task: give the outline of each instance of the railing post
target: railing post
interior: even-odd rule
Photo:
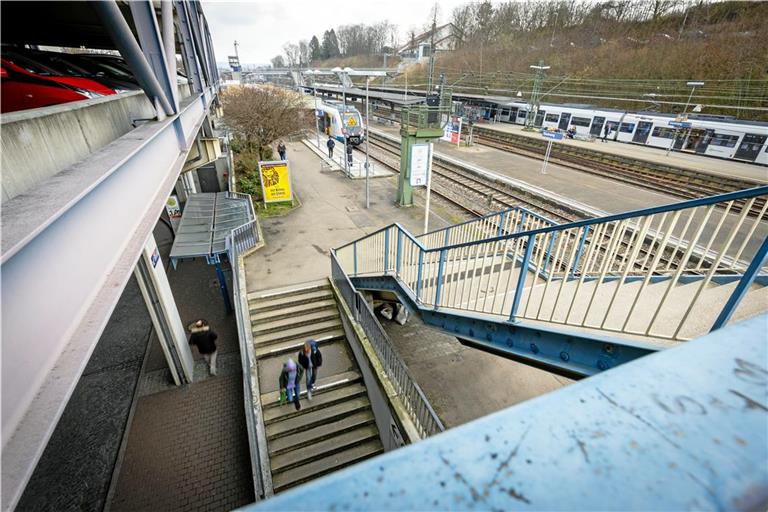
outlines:
[[[497,236],[501,236],[503,233],[504,229],[503,229],[506,219],[508,213],[507,211],[503,211],[502,213],[501,211],[499,223],[497,231]]]
[[[571,272],[571,277],[573,277],[580,261],[587,236],[591,228],[590,226],[585,226],[585,228],[581,238],[579,244]]]
[[[741,279],[729,298],[720,314],[712,326],[711,331],[716,330],[726,325],[735,310],[754,281],[758,272],[768,259],[768,237],[766,237],[751,262]]]
[[[357,241],[353,242],[353,275],[357,275]]]
[[[538,273],[543,276],[547,269],[550,259],[552,250],[556,239],[560,233],[558,232],[554,232],[550,239],[545,257],[544,263],[542,269],[538,270]]]
[[[389,227],[384,232],[384,274],[388,274],[389,262]]]
[[[418,302],[423,302],[421,300],[422,278],[423,256],[424,253],[423,250],[419,249],[418,264],[417,273],[416,294],[416,298]]]
[[[397,231],[396,248],[396,276],[400,276],[401,266],[401,261],[402,239],[402,232],[398,227]]]
[[[434,307],[436,310],[440,303],[442,287],[442,279],[444,271],[445,262],[447,251],[447,249],[442,249],[440,253],[439,262],[437,281],[436,286],[435,303]]]
[[[518,227],[515,232],[519,232],[524,231],[523,227],[527,218],[527,212],[523,211],[520,217],[520,219]]]
[[[525,280],[535,240],[535,235],[530,235],[527,240],[527,244],[516,287],[515,294],[513,298],[513,302],[509,318],[509,322],[513,322],[520,304],[522,293],[523,293]]]
[[[450,226],[445,229],[444,244],[444,245],[448,245],[449,243],[449,235],[451,227],[452,226]]]

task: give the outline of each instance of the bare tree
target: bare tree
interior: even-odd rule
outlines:
[[[241,87],[229,88],[221,94],[225,122],[243,142],[246,151],[258,154],[260,159],[269,156],[269,145],[278,139],[298,133],[307,126],[306,112],[302,96],[295,92],[281,88],[269,86],[260,87]]]
[[[278,55],[274,57],[273,57],[270,62],[271,62],[273,68],[285,68],[286,66],[285,61],[282,55]]]
[[[300,50],[298,45],[290,43],[283,44],[283,50],[286,56],[288,65],[290,67],[295,67],[299,65],[300,61]]]

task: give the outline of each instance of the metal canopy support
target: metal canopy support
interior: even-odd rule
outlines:
[[[87,159],[61,172],[27,194],[2,203],[2,354],[2,508],[7,511],[15,506],[99,338],[176,181],[215,94],[212,89],[203,94],[188,98],[178,114],[161,121],[147,123],[90,155]]]
[[[194,41],[194,48],[202,70],[202,77],[206,85],[211,85],[213,81],[211,79],[210,74],[210,70],[207,65],[207,60],[201,35],[201,28],[199,23],[200,18],[196,3],[189,2],[185,4],[188,8],[188,19],[192,37]]]
[[[245,508],[247,512],[302,509],[310,502],[316,510],[604,510],[764,510],[768,493],[766,403],[768,376],[765,330],[768,315],[763,315],[549,393],[370,460]]]
[[[159,106],[163,111],[158,111],[158,115],[172,115],[177,112],[173,109],[164,88],[160,84],[131,31],[126,21],[114,0],[106,0],[104,1],[92,1],[91,4],[97,12],[103,23],[121,54],[128,64],[147,95],[156,107]],[[137,27],[142,24],[137,22]],[[143,29],[139,28],[140,34]]]
[[[173,107],[173,114],[178,111],[178,101],[175,94],[176,77],[171,78],[168,63],[153,4],[148,0],[134,0],[129,4],[142,49],[146,58],[168,101]]]
[[[198,93],[204,90],[199,63],[196,57],[195,45],[192,34],[190,18],[187,2],[178,0],[174,2],[178,19],[182,45],[182,53],[188,78],[191,82],[192,90]]]
[[[134,272],[149,312],[163,352],[176,385],[192,383],[194,374],[194,363],[192,353],[186,335],[185,329],[177,309],[164,266],[153,235],[151,235],[144,247]]]
[[[175,28],[173,10],[173,5],[170,0],[161,0],[162,39],[165,59],[168,70],[168,74],[173,95],[173,102],[176,109],[178,111],[179,100],[177,67],[176,60],[176,45]]]

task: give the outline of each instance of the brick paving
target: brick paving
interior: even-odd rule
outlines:
[[[223,511],[232,509],[253,502],[249,450],[243,412],[242,380],[239,374],[211,378],[185,387],[144,396],[139,399],[128,439],[129,450],[125,454],[111,508],[115,511],[159,510],[168,511]]]

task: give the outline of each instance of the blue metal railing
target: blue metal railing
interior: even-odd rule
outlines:
[[[748,215],[758,199],[768,197],[768,186],[570,223],[460,242],[434,245],[440,233],[432,241],[411,235],[396,223],[337,249],[339,260],[350,275],[392,274],[425,306],[492,315],[512,321],[527,319],[668,339],[686,339],[724,324],[718,317],[731,318],[765,261],[760,243],[768,237],[768,227],[765,222],[766,202],[757,216]],[[716,285],[727,286],[726,291],[709,292]]]
[[[355,320],[360,324],[376,354],[387,375],[401,397],[411,419],[422,438],[437,434],[445,430],[444,426],[430,404],[424,393],[415,381],[404,363],[395,350],[390,340],[367,301],[354,287],[332,251],[331,258],[332,280],[353,315]]]

